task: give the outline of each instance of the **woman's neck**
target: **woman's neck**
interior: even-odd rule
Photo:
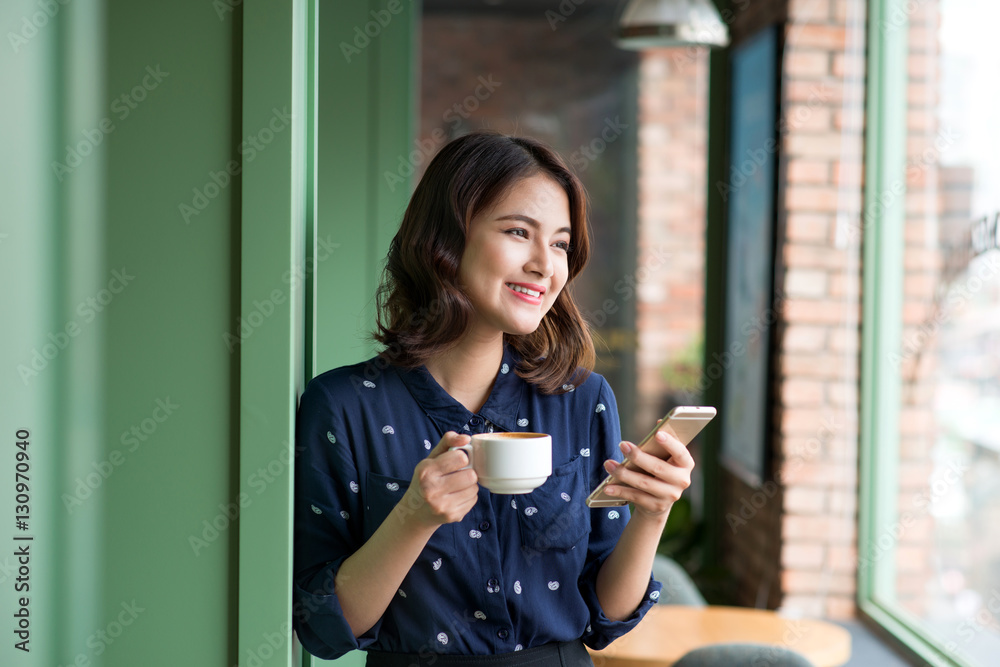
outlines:
[[[478,412],[489,397],[503,356],[503,335],[499,335],[487,340],[478,340],[468,336],[456,346],[426,362],[427,369],[440,386],[451,396],[472,412]]]

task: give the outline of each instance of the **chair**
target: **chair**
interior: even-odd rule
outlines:
[[[706,601],[686,571],[674,560],[661,554],[656,554],[652,569],[653,577],[663,584],[658,603],[702,607],[706,606]]]
[[[675,663],[673,667],[815,667],[813,663],[799,653],[784,647],[764,644],[746,643],[730,643],[702,647],[688,652]]]

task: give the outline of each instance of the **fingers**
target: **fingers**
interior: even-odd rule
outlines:
[[[660,458],[668,459],[673,463],[682,467],[693,467],[694,463],[689,451],[685,445],[671,433],[662,430],[657,432],[655,439],[657,445],[656,449],[666,455]]]
[[[641,449],[628,442],[623,443],[622,452],[633,464],[641,468],[651,470],[656,469],[657,461],[679,468],[694,468],[694,462],[687,448],[671,433],[662,430],[657,432],[654,440]]]
[[[672,435],[661,431],[656,438],[655,446],[651,447],[654,453],[643,451],[631,443],[623,442],[621,448],[629,465],[612,461],[605,462],[605,468],[614,481],[605,490],[610,495],[632,502],[650,512],[658,513],[667,510],[689,485],[694,462],[686,448]],[[669,458],[665,460],[655,454],[663,454]]]
[[[449,451],[451,447],[461,446],[469,443],[471,439],[470,435],[459,434],[453,431],[448,431],[443,436],[427,457],[432,459],[443,455]]]
[[[455,450],[451,448],[467,445],[471,440],[470,435],[460,434],[453,431],[447,431],[428,455],[427,459],[437,459],[444,474],[460,470],[472,462],[466,450]]]
[[[457,490],[449,494],[442,501],[440,515],[443,520],[442,523],[448,523],[461,521],[465,516],[475,505],[478,499],[478,485],[474,484],[472,486]]]
[[[604,467],[612,477],[612,485],[636,489],[650,495],[666,497],[675,500],[690,485],[690,475],[682,469],[672,469],[668,466],[657,471],[658,475],[648,471],[627,468],[623,465],[615,462],[607,462]]]

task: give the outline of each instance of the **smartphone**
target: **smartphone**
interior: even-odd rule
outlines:
[[[664,417],[660,420],[652,430],[637,446],[644,451],[652,442],[657,432],[665,430],[672,434],[685,446],[716,416],[717,412],[714,407],[706,406],[679,406],[674,408]],[[612,478],[609,474],[587,498],[585,502],[590,507],[610,507],[626,505],[628,501],[605,495],[603,490]],[[626,462],[626,466],[633,468],[632,462]]]

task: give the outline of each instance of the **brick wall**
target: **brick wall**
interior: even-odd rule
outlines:
[[[694,401],[698,398],[684,394],[700,375],[704,321],[704,282],[708,56],[706,50],[654,49],[643,52],[639,70],[638,199],[638,267],[665,264],[656,271],[655,278],[641,283],[637,295],[637,426],[647,428],[680,401]]]
[[[782,73],[779,178],[779,278],[776,289],[783,298],[777,333],[774,375],[774,479],[781,490],[765,508],[765,520],[755,530],[772,540],[780,522],[780,537],[763,545],[769,554],[777,550],[774,568],[781,571],[767,597],[772,605],[778,597],[783,608],[834,618],[850,617],[855,610],[859,349],[861,244],[850,223],[860,219],[862,200],[865,18],[864,0],[806,0],[789,2]],[[740,498],[750,491],[735,487],[729,498]],[[739,546],[745,552],[753,538],[747,536]],[[770,570],[763,569],[762,584],[770,581]]]

